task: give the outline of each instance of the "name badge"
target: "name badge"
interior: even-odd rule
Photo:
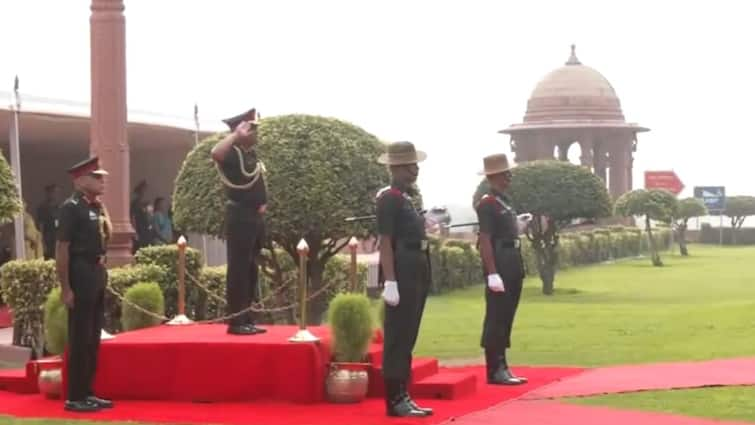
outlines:
[[[98,220],[98,218],[97,214],[93,211],[89,211],[89,216],[90,220]]]

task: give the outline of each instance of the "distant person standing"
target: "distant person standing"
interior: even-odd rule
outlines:
[[[161,197],[155,199],[153,206],[152,227],[154,231],[156,244],[171,244],[173,241],[173,235],[172,222],[169,214],[168,205],[165,199]]]
[[[146,180],[141,180],[134,189],[134,196],[131,201],[130,208],[131,223],[135,231],[132,251],[134,253],[143,247],[149,246],[151,244],[153,237],[151,222],[148,210],[148,203],[144,198],[148,186]]]
[[[487,383],[495,385],[519,385],[527,382],[526,378],[515,376],[509,369],[506,357],[506,350],[510,347],[512,328],[522,289],[525,272],[521,255],[519,234],[522,228],[531,217],[528,213],[518,216],[505,192],[511,182],[512,174],[505,154],[497,154],[483,158],[484,170],[479,174],[484,174],[489,182],[490,190],[483,196],[475,207],[479,225],[479,249],[487,282],[485,293],[486,306],[481,343],[485,351],[487,371]]]
[[[43,242],[43,255],[46,260],[55,258],[56,229],[55,224],[58,215],[59,199],[59,187],[55,184],[51,184],[44,187],[45,197],[43,201],[37,209],[36,220],[36,225],[42,236]]]
[[[99,166],[98,157],[93,157],[71,167],[68,171],[74,182],[75,192],[61,205],[57,228],[56,265],[58,278],[61,284],[61,298],[68,310],[68,398],[65,403],[65,410],[80,412],[90,412],[113,406],[113,402],[96,397],[92,391],[104,318],[104,293],[107,281],[106,261],[105,254],[112,227],[105,208],[98,197],[104,192],[104,178],[108,173]]]

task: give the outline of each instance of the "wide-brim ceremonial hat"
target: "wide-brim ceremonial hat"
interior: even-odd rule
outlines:
[[[483,163],[484,169],[478,172],[478,175],[492,175],[501,173],[512,170],[512,168],[509,164],[508,157],[504,154],[493,154],[495,155],[490,155],[483,158]]]
[[[388,145],[387,152],[381,155],[378,159],[378,163],[388,165],[403,165],[412,164],[424,161],[428,157],[425,152],[416,150],[414,146],[411,142],[401,141],[403,142],[396,142]]]

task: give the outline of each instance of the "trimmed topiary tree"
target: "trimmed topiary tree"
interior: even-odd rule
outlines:
[[[686,234],[689,219],[697,217],[704,216],[708,214],[707,208],[701,200],[694,198],[687,198],[679,201],[675,226],[681,255],[684,256],[688,256],[688,251],[686,238]]]
[[[653,237],[651,220],[657,221],[668,224],[674,217],[678,216],[678,201],[675,196],[666,190],[654,189],[648,190],[642,189],[638,189],[626,193],[617,199],[615,206],[615,212],[626,217],[643,216],[645,220],[645,230],[647,233],[650,246],[651,260],[652,264],[658,267],[663,266],[655,239]]]
[[[308,115],[286,115],[261,119],[258,131],[259,143],[258,152],[267,169],[265,177],[268,190],[267,237],[264,264],[274,269],[276,251],[270,249],[272,240],[298,265],[297,243],[304,236],[309,246],[308,271],[311,295],[324,285],[323,275],[327,262],[346,245],[351,235],[362,239],[374,232],[374,222],[345,223],[344,219],[349,216],[373,214],[375,193],[389,182],[387,169],[375,161],[386,148],[375,136],[352,124],[335,119]],[[210,156],[210,149],[226,134],[218,134],[202,141],[187,157],[176,180],[174,196],[174,219],[177,226],[188,231],[223,237],[224,207],[223,189]],[[319,323],[327,307],[327,297],[321,296],[310,301],[308,323]],[[273,277],[282,275],[273,269]],[[279,280],[275,285],[284,285]]]
[[[19,197],[12,171],[4,156],[0,153],[0,225],[12,221],[15,216],[22,211],[22,203]]]
[[[61,291],[60,287],[56,287],[48,294],[44,309],[44,328],[46,348],[49,353],[54,355],[58,355],[63,353],[68,340],[68,313],[67,309],[61,300]]]
[[[575,219],[582,218],[591,219],[609,216],[611,212],[611,201],[603,181],[586,168],[563,161],[547,160],[531,161],[512,169],[512,182],[508,192],[518,213],[529,213],[533,215],[533,220],[526,233],[535,253],[537,268],[543,285],[542,290],[545,295],[553,294],[555,274],[558,264],[558,243],[560,230]],[[473,204],[476,205],[489,188],[487,180],[483,179],[473,196]]]
[[[163,316],[165,311],[164,300],[162,291],[159,285],[153,282],[141,282],[130,287],[123,298],[129,302],[122,305],[122,317],[123,329],[126,331],[155,326],[161,323],[161,320],[145,313],[134,307],[130,304],[134,304],[156,315]]]
[[[749,216],[755,216],[755,197],[749,196],[733,196],[727,198],[724,213],[730,219],[732,230],[732,244],[737,244],[737,234],[744,223],[745,219]]]

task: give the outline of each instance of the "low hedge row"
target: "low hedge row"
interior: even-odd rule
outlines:
[[[12,261],[0,267],[0,293],[13,309],[19,335],[14,335],[14,344],[32,347],[39,351],[44,339],[44,305],[52,289],[58,286],[53,260],[29,260],[25,261]],[[591,264],[612,259],[636,256],[648,250],[647,239],[638,228],[611,227],[585,232],[567,233],[561,236],[559,247],[559,267],[563,268]],[[109,288],[123,297],[131,287],[141,282],[155,282],[162,291],[164,316],[173,317],[177,312],[177,247],[169,245],[143,248],[137,252],[135,264],[109,270]],[[474,244],[465,241],[432,239],[430,250],[433,280],[432,293],[436,294],[482,282],[483,275],[478,252]],[[202,267],[200,252],[187,247],[186,314],[194,320],[214,319],[225,315],[225,267]],[[265,308],[290,305],[297,300],[297,269],[288,255],[277,251],[278,268],[284,284],[281,288],[274,284],[273,271],[270,267],[261,268],[259,297]],[[329,288],[321,295],[330,300],[337,294],[350,288],[350,261],[347,255],[338,255],[329,260],[322,279]],[[122,315],[123,307],[120,298],[107,291],[105,303],[105,329],[112,334],[123,330]],[[282,311],[258,314],[259,320],[266,323],[293,323],[296,319],[297,308]],[[534,252],[526,241],[522,248],[526,271],[530,276],[537,273]],[[358,267],[358,291],[362,291],[367,283],[368,266],[360,263]],[[659,229],[654,233],[659,246],[667,246],[671,232],[667,229]],[[56,311],[53,317],[60,317],[60,313]]]

